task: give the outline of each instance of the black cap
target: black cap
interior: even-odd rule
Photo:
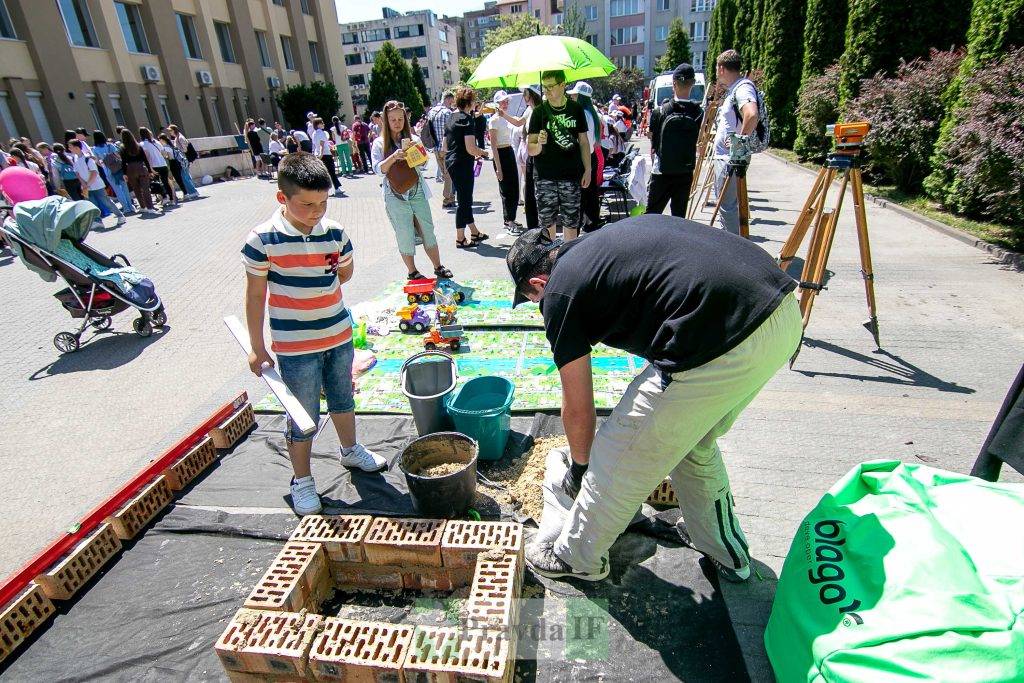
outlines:
[[[673,70],[672,77],[674,81],[680,81],[695,80],[695,71],[691,64],[685,63],[681,63]]]
[[[548,253],[562,245],[562,240],[552,240],[546,230],[541,228],[535,228],[526,231],[519,237],[509,250],[506,261],[515,286],[515,292],[512,307],[529,300],[525,295],[520,292],[520,288],[525,285],[530,274]]]

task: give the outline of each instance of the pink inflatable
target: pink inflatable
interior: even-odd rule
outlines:
[[[11,205],[15,205],[21,201],[41,199],[47,196],[46,186],[38,174],[26,168],[19,166],[10,166],[0,171],[0,190]]]

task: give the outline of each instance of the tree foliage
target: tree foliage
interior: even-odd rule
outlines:
[[[499,26],[488,31],[484,37],[484,44],[481,54],[485,58],[490,52],[507,43],[537,35],[546,35],[552,33],[551,28],[531,15],[524,13],[513,15],[502,15]]]
[[[766,46],[771,46],[759,56],[758,67],[765,73],[762,85],[771,119],[773,145],[790,148],[796,136],[795,115],[802,67],[803,31],[805,16],[805,0],[764,0],[761,22],[761,41]]]
[[[594,88],[593,98],[594,102],[607,102],[613,94],[620,94],[626,101],[635,102],[640,100],[647,81],[644,71],[636,67],[626,67],[615,71],[607,77],[595,79],[588,81]]]
[[[826,135],[825,126],[836,123],[839,117],[838,87],[840,75],[839,65],[837,63],[825,69],[821,74],[809,76],[801,86],[796,114],[796,121],[798,136],[794,144],[794,150],[801,160],[821,162],[832,147],[832,136]]]
[[[424,109],[429,109],[432,105],[432,99],[426,84],[424,76],[417,57],[414,56],[410,64],[414,84],[421,97]]]
[[[672,20],[670,25],[666,43],[666,52],[659,60],[657,68],[660,72],[670,71],[680,64],[685,63],[692,64],[693,60],[689,33],[681,18],[677,17]]]
[[[329,122],[332,116],[336,115],[341,106],[339,94],[334,84],[326,81],[314,81],[307,84],[297,84],[281,89],[276,96],[276,101],[284,119],[290,128],[297,128],[305,130],[307,112],[312,111]]]
[[[562,34],[568,36],[584,40],[587,34],[586,21],[585,17],[579,5],[579,0],[566,0],[565,8],[563,14],[563,20],[561,26]]]
[[[412,121],[418,120],[424,111],[422,97],[416,87],[411,69],[390,41],[385,41],[376,55],[371,73],[367,112],[380,111],[388,100],[394,99],[403,102],[410,108]]]
[[[708,84],[713,83],[716,75],[713,65],[719,54],[728,49],[732,48],[735,42],[734,26],[738,7],[738,0],[719,0],[714,8],[710,22],[706,63],[705,70],[705,77]]]
[[[845,47],[845,34],[849,9],[848,0],[808,0],[804,28],[804,47],[802,63],[802,79],[821,74],[830,66],[836,63],[842,55]]]
[[[754,54],[754,38],[758,31],[757,21],[759,17],[759,8],[760,0],[737,0],[737,9],[733,25],[733,45],[726,45],[723,49],[731,48],[738,51],[742,59],[742,69],[747,70],[753,69],[756,61]]]

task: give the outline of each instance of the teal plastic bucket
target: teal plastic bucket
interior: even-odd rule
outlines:
[[[511,421],[511,407],[514,397],[514,384],[505,378],[489,376],[470,379],[458,392],[447,399],[447,410],[454,423],[456,430],[476,440],[479,444],[479,460],[499,460],[503,455],[510,431]]]

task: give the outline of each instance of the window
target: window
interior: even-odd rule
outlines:
[[[420,68],[422,75],[425,80],[430,78],[429,68],[427,67],[420,67]]]
[[[0,93],[0,119],[6,129],[7,135],[15,137],[20,137],[19,133],[13,119],[8,99],[9,95],[5,91]]]
[[[411,59],[415,57],[422,59],[426,58],[427,54],[426,46],[416,46],[418,47],[406,48],[400,48],[400,53],[403,59]]]
[[[52,141],[55,139],[50,128],[41,102],[42,98],[42,93],[38,92],[25,92],[30,111],[32,114],[43,141]]]
[[[366,64],[371,64],[374,62],[376,51],[367,52],[363,53],[363,59]]]
[[[355,44],[359,43],[359,37],[357,32],[344,32],[342,35],[342,43],[346,45],[349,44]]]
[[[641,13],[643,11],[641,5],[641,0],[611,0],[610,15],[614,17]]]
[[[162,117],[162,123],[165,125],[170,125],[172,118],[168,106],[168,96],[159,96],[159,106]]]
[[[611,46],[617,45],[632,44],[642,42],[643,38],[642,33],[642,28],[638,26],[632,26],[615,29],[611,33]]]
[[[598,46],[598,34],[590,34],[585,37],[587,42],[594,46]]]
[[[439,29],[438,34],[440,42],[448,42],[447,37],[447,31],[444,29]]]
[[[446,50],[442,49],[441,52],[441,59],[442,63],[446,64],[450,63],[450,59],[449,52]]]
[[[585,19],[589,21],[593,21],[597,20],[598,16],[598,11],[596,5],[588,5],[584,7],[584,13]]]
[[[322,73],[318,44],[315,42],[310,40],[308,44],[313,73]]]
[[[394,32],[394,36],[396,39],[401,38],[405,38],[418,36],[422,36],[424,32],[422,24],[414,24],[416,25],[396,26]]]
[[[266,38],[266,32],[261,30],[254,30],[258,53],[260,61],[262,67],[267,68],[273,67]]]
[[[86,0],[58,0],[58,6],[63,18],[69,39],[72,45],[83,47],[99,47],[99,46],[88,9],[86,5]]]
[[[522,13],[523,9],[523,5],[512,5],[510,9],[510,14],[515,14]]]
[[[16,39],[17,37],[6,6],[5,0],[0,0],[0,37],[10,39]]]
[[[690,22],[690,36],[692,41],[703,41],[707,40],[708,21]]]
[[[309,15],[313,15],[310,4],[310,0],[300,0],[300,7],[303,14]]]
[[[639,67],[643,56],[641,55],[627,55],[627,56],[614,57],[613,61],[619,68],[634,67]]]
[[[93,119],[95,130],[103,130],[104,128],[99,113],[96,101],[96,95],[92,93],[88,93],[85,95],[87,104]]]
[[[662,11],[669,11],[671,8],[671,0],[657,0],[657,11],[661,12]]]
[[[667,26],[656,26],[655,29],[655,40],[658,42],[662,42],[666,40],[668,35],[669,27]]]
[[[552,15],[553,26],[559,26],[563,24],[563,13],[558,13]]]
[[[214,25],[220,49],[221,56],[224,62],[229,63],[236,63],[231,40],[229,24],[215,21]]]
[[[345,62],[347,66],[352,66],[362,64],[362,56],[358,53],[354,53],[356,54],[345,55]]]
[[[534,18],[540,19],[540,11],[541,10],[538,9],[534,10]]]
[[[120,95],[112,94],[110,97],[111,108],[117,125],[126,126],[126,120],[120,102]]]
[[[121,2],[114,2],[115,8],[127,48],[130,52],[139,53],[149,53],[149,47],[142,24],[142,20],[138,5]]]
[[[284,7],[285,5],[285,0],[273,0],[273,4]]]
[[[147,95],[143,95],[141,96],[144,121],[144,125],[154,132],[154,136],[160,127],[154,124],[158,121],[153,116],[149,106],[149,100]]]
[[[361,37],[363,42],[369,42],[391,40],[390,29],[386,28],[382,28],[380,29],[366,30],[362,31]]]
[[[194,19],[191,15],[176,13],[179,34],[186,57],[192,59],[202,59],[202,55],[194,23]]]
[[[691,0],[691,12],[701,12],[710,11],[714,9],[715,4],[714,0]]]
[[[358,87],[366,85],[365,76],[363,73],[358,75],[349,75],[349,85],[352,87]]]
[[[292,49],[292,41],[290,36],[281,35],[280,40],[286,69],[293,71],[296,71],[294,57]]]
[[[702,70],[704,66],[704,62],[706,57],[706,51],[702,51],[694,54],[694,61],[693,65],[696,71]]]

